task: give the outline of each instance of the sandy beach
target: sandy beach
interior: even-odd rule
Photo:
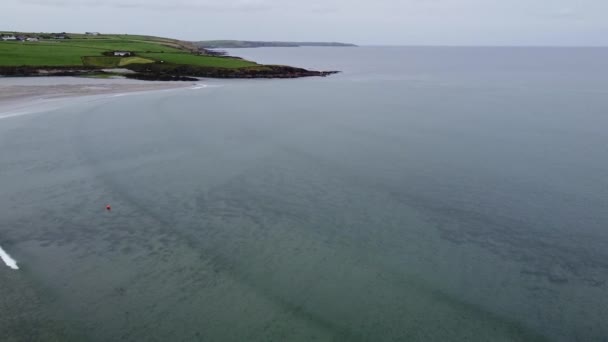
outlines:
[[[125,79],[101,79],[74,77],[0,77],[0,118],[18,115],[26,111],[37,111],[52,108],[66,101],[60,101],[69,98],[78,98],[85,99],[89,97],[103,95],[112,95],[186,88],[196,86],[197,82],[166,82],[144,81]]]

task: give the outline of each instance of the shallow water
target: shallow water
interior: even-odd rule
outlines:
[[[4,119],[0,127],[0,246],[17,261],[19,271],[0,266],[0,330],[12,340],[253,341],[318,340],[359,341],[516,341],[520,340],[601,341],[608,339],[608,209],[608,144],[607,49],[415,48],[286,48],[230,51],[257,61],[345,71],[335,77],[293,80],[207,81],[212,87],[123,97],[73,105],[43,113]]]

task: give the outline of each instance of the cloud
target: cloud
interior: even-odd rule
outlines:
[[[25,31],[80,31],[137,32],[179,37],[187,39],[226,37],[254,39],[291,40],[339,40],[365,44],[394,43],[398,44],[483,45],[552,44],[599,45],[608,44],[606,12],[608,14],[608,0],[346,0],[1,0],[0,22],[4,28]]]
[[[170,1],[156,0],[111,0],[107,1],[89,0],[21,0],[21,3],[33,5],[53,7],[85,8],[98,7],[139,9],[162,10],[190,10],[213,11],[257,11],[270,10],[276,7],[276,2],[272,0],[226,0],[222,1],[206,0],[174,0]]]
[[[331,1],[319,0],[309,0],[305,2],[297,0],[177,0],[107,0],[103,1],[97,0],[16,0],[19,4],[61,8],[75,8],[79,9],[92,8],[131,9],[166,11],[194,11],[217,12],[245,12],[268,11],[276,10],[289,13],[295,11],[305,13],[315,13],[320,14],[337,12],[342,8],[352,6],[347,0],[335,0]]]
[[[553,11],[551,14],[552,16],[562,18],[568,18],[573,17],[577,14],[576,13],[572,8],[567,7],[563,7]]]

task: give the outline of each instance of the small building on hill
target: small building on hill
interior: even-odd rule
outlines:
[[[131,54],[133,53],[126,51],[114,51],[113,54],[115,56],[125,57],[133,55]]]
[[[101,34],[98,32],[85,32],[86,35],[93,36],[98,36]]]

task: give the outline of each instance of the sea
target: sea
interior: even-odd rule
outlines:
[[[66,101],[65,105],[0,119],[0,281],[0,341],[608,341],[608,48],[512,47],[386,47],[322,48],[308,47],[227,50],[230,54],[269,64],[283,64],[342,73],[328,77],[281,80],[202,80],[184,89],[112,96],[88,101]]]

